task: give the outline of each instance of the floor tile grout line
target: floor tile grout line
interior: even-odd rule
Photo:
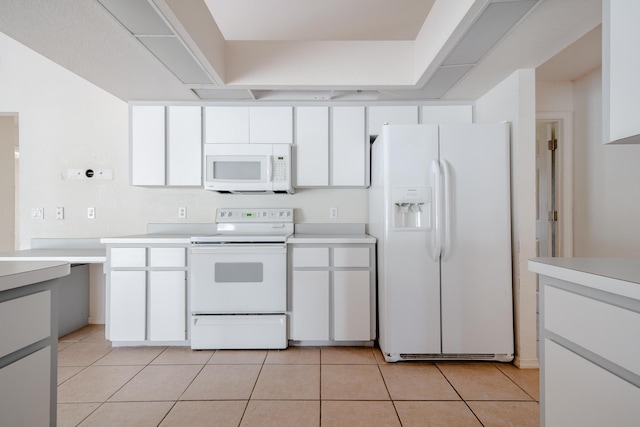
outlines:
[[[534,401],[538,402],[538,400],[526,391],[518,382],[513,379],[497,366],[496,366],[494,361],[493,366],[506,377],[513,383],[528,396]]]
[[[460,398],[461,402],[462,401],[477,420],[481,426],[484,426],[484,424],[470,406],[467,401],[467,400],[464,399],[460,393],[445,374],[437,363],[434,363],[434,365]]]

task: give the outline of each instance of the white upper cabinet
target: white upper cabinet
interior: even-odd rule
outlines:
[[[286,143],[291,144],[293,140],[293,107],[248,107],[210,106],[205,108],[205,143],[222,143],[226,144],[239,143]]]
[[[368,108],[368,122],[369,136],[380,135],[383,124],[418,124],[418,106],[373,106]]]
[[[202,158],[202,109],[198,106],[173,106],[167,107],[168,127],[168,137],[167,185],[174,186],[198,186],[202,184],[201,164]]]
[[[205,108],[205,143],[223,143],[227,144],[234,143],[249,143],[249,107],[223,107],[214,106]]]
[[[603,117],[603,143],[640,143],[640,102],[640,81],[637,77],[640,73],[640,55],[637,45],[640,35],[640,27],[637,20],[640,15],[640,2],[636,0],[603,0],[603,43],[602,47],[603,57],[602,69],[603,85],[602,91]]]
[[[331,187],[365,187],[369,185],[368,172],[369,151],[365,128],[365,107],[345,107],[332,107],[332,115],[331,138],[332,144],[331,167]]]
[[[471,105],[446,105],[442,106],[422,106],[420,114],[420,124],[445,124],[468,123],[473,123],[473,110]]]
[[[165,185],[165,106],[132,106],[130,120],[131,144],[131,185]]]
[[[250,107],[249,116],[249,135],[250,143],[268,143],[289,144],[293,143],[293,107]]]
[[[131,184],[141,186],[201,186],[202,154],[202,109],[198,106],[131,106],[131,129]]]
[[[296,134],[295,161],[296,175],[295,186],[329,186],[329,107],[296,107]]]

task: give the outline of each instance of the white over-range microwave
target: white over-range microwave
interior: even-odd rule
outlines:
[[[294,193],[291,183],[291,144],[205,144],[204,151],[205,189],[219,192],[264,194],[275,193]]]

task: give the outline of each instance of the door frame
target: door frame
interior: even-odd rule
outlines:
[[[573,112],[538,112],[536,115],[536,122],[554,122],[558,123],[557,138],[559,142],[556,152],[556,163],[559,169],[556,178],[558,182],[556,190],[557,202],[557,206],[559,213],[559,224],[556,237],[558,240],[558,257],[573,257]]]

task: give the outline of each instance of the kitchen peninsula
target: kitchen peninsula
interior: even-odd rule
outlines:
[[[70,266],[68,262],[7,261],[0,263],[0,425],[6,426],[21,425],[37,426],[54,425],[56,420],[57,354],[58,279],[70,273]]]
[[[612,425],[621,426],[637,425],[640,414],[640,351],[640,259],[602,258],[535,258],[529,261],[529,269],[539,274],[540,302],[541,417],[542,425],[549,426],[579,425],[584,426]]]

